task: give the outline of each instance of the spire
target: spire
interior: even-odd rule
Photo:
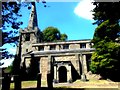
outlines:
[[[34,27],[38,26],[37,20],[37,16],[36,9],[35,2],[32,2],[32,8],[29,21],[28,28],[30,28],[34,29]]]

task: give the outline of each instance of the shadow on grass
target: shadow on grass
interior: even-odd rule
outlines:
[[[66,88],[62,87],[54,88],[43,87],[39,88],[25,88],[20,90],[118,90],[118,88]],[[13,90],[15,89],[11,89],[9,90]]]
[[[63,87],[55,88],[50,88],[46,87],[42,87],[40,88],[30,88],[20,89],[23,90],[83,90],[85,89],[81,89],[71,88],[61,88]]]

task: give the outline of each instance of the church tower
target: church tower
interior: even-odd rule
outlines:
[[[34,1],[32,4],[32,8],[29,21],[28,28],[31,29],[35,29],[33,28],[38,26],[37,18],[36,7]]]
[[[41,37],[41,32],[39,28],[38,27],[37,16],[35,2],[32,2],[32,7],[30,15],[29,22],[27,28],[23,29],[25,30],[21,29],[20,30],[20,40],[19,45],[20,43],[19,48],[18,52],[20,50],[22,51],[18,53],[21,53],[20,57],[21,56],[21,67],[23,64],[22,63],[26,61],[23,60],[25,60],[23,56],[25,54],[35,50],[36,49],[32,47],[33,42],[34,43],[38,43],[41,42],[41,38],[40,35]],[[20,47],[21,45],[21,49]]]

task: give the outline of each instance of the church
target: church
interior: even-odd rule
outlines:
[[[33,3],[31,12],[28,26],[24,29],[20,29],[19,35],[20,34],[18,47],[17,48],[17,55],[18,53],[21,57],[20,68],[24,68],[24,72],[28,73],[32,76],[33,75],[40,75],[40,80],[41,84],[44,83],[47,85],[48,81],[50,81],[53,83],[71,83],[78,79],[79,79],[83,80],[87,78],[87,75],[86,75],[89,71],[89,67],[91,60],[90,61],[91,55],[95,50],[96,49],[92,48],[93,44],[90,39],[78,40],[59,41],[57,42],[42,42],[41,38],[41,32],[39,28],[38,27],[36,10],[35,3],[34,5]]]

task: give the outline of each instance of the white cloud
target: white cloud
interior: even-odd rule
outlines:
[[[12,54],[16,54],[16,48],[12,48],[8,49],[8,51]]]
[[[0,62],[0,63],[4,63],[4,64],[0,66],[0,68],[7,67],[11,65],[14,59],[15,58],[11,58],[7,59],[2,59]],[[15,56],[16,52],[16,48],[13,48],[9,47],[8,50],[10,54],[14,54]]]
[[[7,67],[11,65],[14,59],[15,58],[11,58],[7,59],[2,59],[0,62],[0,63],[4,63],[4,64],[0,66],[0,68]]]
[[[79,4],[75,7],[74,12],[75,14],[85,19],[90,20],[94,20],[92,19],[93,17],[92,13],[94,12],[91,12],[91,9],[92,11],[95,6],[91,4],[93,3],[90,3],[94,1],[92,0],[81,0]]]

